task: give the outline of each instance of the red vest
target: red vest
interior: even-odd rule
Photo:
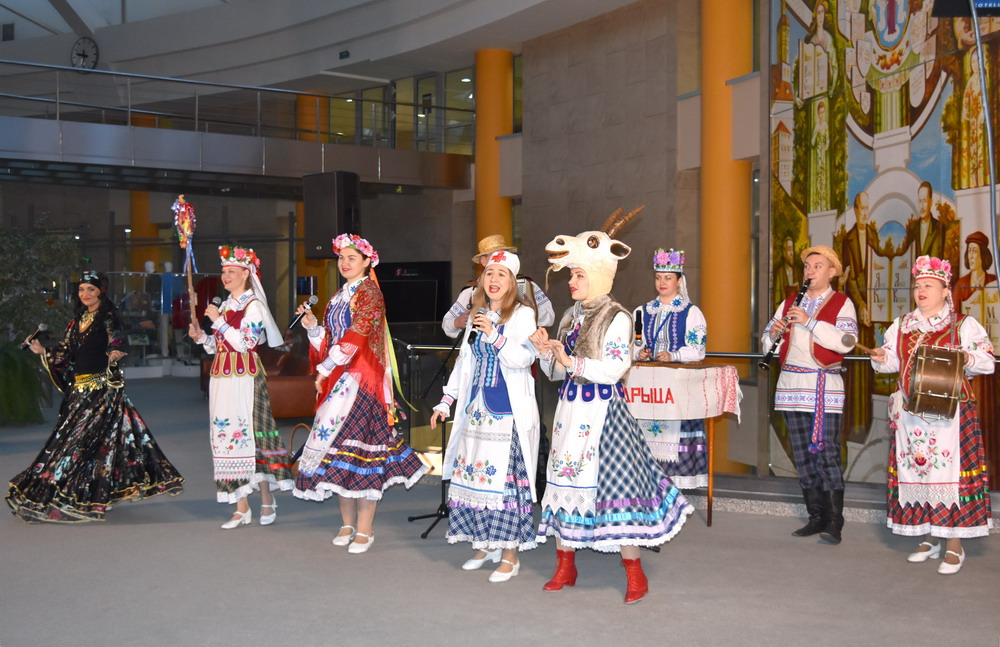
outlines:
[[[212,377],[247,376],[245,375],[255,376],[262,368],[259,364],[259,360],[254,350],[245,353],[241,353],[235,350],[218,330],[214,334],[217,344],[217,351],[210,372]],[[246,310],[246,306],[255,299],[251,298],[245,305],[243,309],[226,311],[222,315],[226,323],[232,328],[240,330]]]
[[[817,320],[835,325],[837,317],[847,298],[845,294],[834,291],[813,318]],[[821,368],[832,368],[840,365],[845,355],[821,346],[814,341],[812,345],[812,357]],[[779,364],[784,365],[790,344],[791,325],[784,334],[785,342],[779,350]],[[782,317],[786,316],[795,299],[795,295],[785,300],[781,313]],[[813,336],[809,332],[805,331],[808,335]]]

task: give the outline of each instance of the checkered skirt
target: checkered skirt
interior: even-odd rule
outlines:
[[[384,491],[395,484],[404,484],[408,489],[429,469],[400,435],[388,423],[384,405],[371,393],[360,389],[343,425],[316,471],[309,476],[299,472],[293,493],[300,498],[322,501],[336,494],[351,498],[381,499]]]
[[[450,514],[446,537],[450,543],[470,542],[475,550],[490,550],[516,548],[520,550],[528,550],[536,547],[531,490],[526,466],[515,431],[510,446],[510,455],[503,496],[503,509],[476,508],[453,500],[449,500]]]
[[[660,465],[675,485],[682,490],[707,486],[707,440],[705,434],[704,420],[683,420],[681,424],[677,461],[660,461]]]
[[[619,552],[621,545],[654,546],[667,542],[679,532],[693,508],[665,473],[650,452],[637,423],[622,399],[615,397],[610,401],[600,441],[599,467],[595,513],[580,514],[579,510],[568,511],[562,508],[555,510],[548,506],[543,510],[537,540],[543,543],[549,535],[558,536],[564,545],[575,549],[588,548],[603,552]]]
[[[273,416],[265,375],[261,372],[256,375],[253,382],[254,395],[252,416],[255,446],[255,472],[251,480],[216,480],[217,497],[220,502],[234,503],[260,487],[260,483],[265,481],[281,490],[292,490],[294,483],[291,471],[291,457],[281,438],[278,426]]]
[[[901,505],[898,499],[898,480],[894,424],[890,423],[891,429],[888,466],[887,525],[893,533],[908,536],[929,535],[946,538],[970,538],[988,535],[993,525],[981,428],[974,404],[961,402],[959,409],[960,421],[959,441],[960,455],[959,503],[946,508],[942,503],[932,507],[929,503],[915,505],[910,503]]]

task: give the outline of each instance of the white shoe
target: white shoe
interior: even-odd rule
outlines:
[[[252,510],[249,509],[245,512],[240,512],[237,510],[234,514],[232,519],[221,525],[221,529],[233,529],[243,525],[249,525],[252,520]]]
[[[337,536],[333,537],[332,544],[336,546],[346,546],[352,542],[356,532],[355,526],[345,525],[340,528]],[[346,535],[339,534],[346,528],[350,529],[350,533]]]
[[[962,567],[965,555],[963,550],[961,554],[948,550],[945,555],[950,554],[956,556],[959,560],[957,564],[952,564],[942,560],[942,562],[938,568],[938,573],[946,575],[958,573]]]
[[[470,571],[479,569],[488,561],[495,563],[499,563],[501,559],[502,550],[498,549],[493,551],[484,551],[485,555],[481,558],[473,558],[466,561],[462,566],[462,570]]]
[[[507,581],[518,574],[520,564],[518,560],[517,564],[503,558],[500,562],[509,564],[512,566],[512,570],[508,572],[501,572],[498,570],[493,571],[487,580],[492,583],[499,583]]]
[[[262,526],[272,525],[276,519],[276,511],[277,505],[276,500],[272,500],[272,504],[262,504],[261,516],[258,523]],[[271,508],[271,514],[265,515],[263,513],[263,508]]]
[[[906,560],[911,563],[922,563],[931,559],[937,559],[940,557],[941,549],[941,544],[932,544],[926,541],[921,543],[917,546],[927,546],[930,548],[925,551],[919,551],[909,554]]]
[[[354,536],[355,540],[351,542],[348,548],[348,553],[358,554],[363,553],[368,551],[374,541],[374,534],[369,535],[364,533],[356,532]],[[360,543],[356,541],[357,537],[364,537],[368,540],[364,543]]]

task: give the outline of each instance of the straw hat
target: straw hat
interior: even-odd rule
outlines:
[[[517,248],[512,246],[508,246],[503,235],[498,234],[488,236],[479,241],[477,247],[478,253],[471,260],[475,263],[480,263],[483,256],[491,254],[495,252],[502,251],[517,252]]]

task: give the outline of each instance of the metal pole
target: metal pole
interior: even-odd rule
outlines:
[[[296,213],[293,209],[288,212],[289,219],[288,222],[288,239],[289,237],[288,262],[289,300],[287,312],[294,312],[297,306],[297,268],[296,245],[295,239],[297,228],[297,222]]]
[[[981,32],[975,0],[968,0],[974,25],[980,81],[980,89],[982,94],[985,125],[988,153],[988,170],[989,174],[988,183],[990,203],[991,231],[990,239],[993,258],[999,259],[997,239],[998,227],[997,216],[995,155],[990,95],[988,94],[987,77]],[[1000,290],[1000,283],[997,288]]]

